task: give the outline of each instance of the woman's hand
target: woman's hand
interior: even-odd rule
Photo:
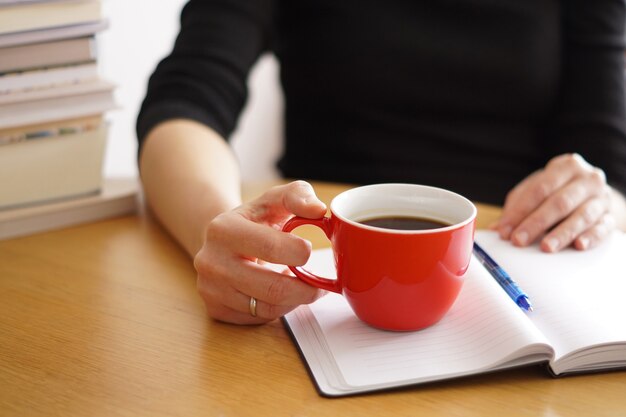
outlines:
[[[326,213],[326,207],[315,195],[311,186],[303,181],[296,181],[289,184],[272,188],[262,196],[231,211],[216,216],[208,226],[203,247],[195,256],[194,265],[198,273],[197,286],[210,316],[222,321],[240,324],[257,324],[267,322],[282,316],[299,305],[313,302],[322,295],[321,291],[304,283],[290,275],[288,271],[281,273],[264,265],[264,262],[300,266],[305,264],[311,252],[310,242],[290,233],[281,232],[283,224],[293,215],[311,218],[320,218]],[[251,297],[256,300],[256,316],[252,316]]]
[[[510,191],[506,198],[501,219],[494,227],[503,239],[510,239],[516,246],[526,246],[539,239],[541,250],[548,252],[556,252],[570,245],[580,250],[588,249],[600,243],[614,229],[616,224],[612,211],[613,204],[612,199],[617,193],[608,185],[603,171],[592,166],[577,154],[563,154],[552,159],[545,168],[530,175]]]

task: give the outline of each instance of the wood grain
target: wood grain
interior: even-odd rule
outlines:
[[[54,232],[0,242],[0,416],[337,416],[423,415],[432,416],[617,416],[626,414],[626,372],[617,372],[553,379],[538,366],[393,391],[339,399],[329,399],[318,396],[297,351],[280,321],[263,326],[241,327],[208,320],[195,288],[195,273],[190,259],[149,216],[119,218]],[[347,186],[318,183],[314,187],[325,203]],[[484,227],[498,216],[498,208],[479,206],[479,226]],[[253,198],[268,187],[269,183],[246,188],[246,198]],[[322,236],[312,236],[316,248],[329,245]]]

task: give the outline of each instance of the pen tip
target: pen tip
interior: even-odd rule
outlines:
[[[517,301],[518,306],[529,312],[532,312],[533,310],[532,304],[530,302],[527,297],[528,296],[522,295]]]

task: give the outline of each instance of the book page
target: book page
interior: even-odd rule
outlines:
[[[533,323],[550,341],[555,350],[555,361],[566,360],[553,369],[557,372],[567,369],[566,355],[596,345],[615,343],[626,345],[626,304],[623,299],[626,288],[626,273],[623,268],[626,257],[626,235],[618,231],[599,247],[586,251],[580,251],[570,248],[554,254],[542,253],[538,247],[517,248],[502,240],[493,232],[478,231],[475,239],[509,274],[528,295],[533,304],[534,311],[527,316]],[[626,352],[626,346],[621,347],[621,357],[623,362]],[[600,359],[597,354],[586,359],[593,362]],[[608,352],[611,348],[607,349],[608,361],[616,355]]]
[[[449,378],[549,358],[552,354],[546,340],[525,317],[523,313],[504,292],[479,262],[472,259],[461,293],[452,308],[440,322],[426,329],[413,332],[394,332],[379,330],[366,325],[356,317],[343,297],[336,294],[329,294],[310,306],[302,306],[286,318],[320,387],[324,390],[324,377],[332,389],[347,390],[354,388],[364,390],[403,385]],[[306,268],[325,276],[333,276],[332,255],[329,250],[317,252]]]

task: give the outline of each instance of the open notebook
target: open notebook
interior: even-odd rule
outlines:
[[[546,362],[554,375],[612,369],[626,366],[626,304],[623,300],[626,292],[626,272],[623,264],[626,253],[626,235],[618,232],[598,248],[585,252],[569,249],[557,254],[544,254],[536,247],[520,249],[500,240],[494,232],[477,231],[476,240],[513,278],[530,297],[535,311],[526,314],[515,304],[476,259],[472,259],[461,294],[450,311],[438,324],[420,331],[403,333],[378,330],[368,326],[355,317],[344,298],[336,294],[329,294],[308,306],[302,306],[285,316],[285,321],[303,355],[320,392],[329,396],[338,396],[447,379],[542,362]],[[333,277],[334,269],[331,250],[315,251],[307,266],[309,270]]]

